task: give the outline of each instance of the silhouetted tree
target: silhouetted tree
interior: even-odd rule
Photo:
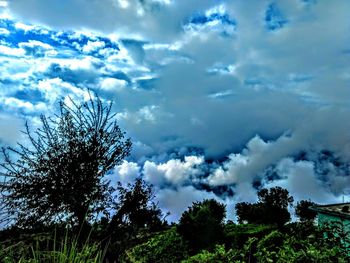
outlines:
[[[141,229],[146,229],[150,231],[159,230],[164,225],[163,214],[161,210],[155,202],[153,202],[154,196],[154,192],[152,186],[148,184],[140,178],[137,178],[133,184],[128,184],[128,187],[123,187],[119,182],[117,189],[118,195],[115,204],[116,212],[111,221],[111,227],[115,229],[122,227],[127,227],[129,234],[135,233]]]
[[[262,217],[261,216],[264,211],[263,212],[263,207],[259,204],[253,204],[245,202],[239,202],[241,203],[237,203],[235,207],[236,213],[238,219],[238,223],[242,224],[243,223],[256,223],[262,221]]]
[[[243,202],[241,203],[237,203],[235,207],[237,216],[239,222],[244,222],[260,224],[276,224],[281,226],[290,220],[290,214],[288,211],[288,207],[292,205],[293,201],[293,197],[289,195],[289,193],[287,190],[280,187],[274,187],[270,189],[261,189],[258,193],[258,202],[254,204],[247,203]]]
[[[115,204],[115,213],[106,229],[107,231],[106,236],[109,237],[111,244],[107,253],[106,258],[115,260],[120,258],[126,250],[134,246],[153,232],[161,230],[166,226],[166,222],[162,212],[157,203],[153,202],[154,194],[152,186],[143,181],[141,178],[137,178],[133,184],[129,184],[125,187],[119,183],[117,189],[117,196]]]
[[[41,127],[32,133],[27,122],[24,134],[29,140],[23,144],[18,143],[17,147],[2,148],[3,160],[1,164],[2,170],[1,174],[7,179],[0,187],[3,197],[3,201],[8,213],[16,220],[19,225],[26,225],[41,222],[46,224],[59,221],[68,221],[74,224],[81,224],[85,219],[97,212],[106,212],[105,209],[111,201],[111,193],[113,189],[109,186],[109,182],[104,179],[104,175],[112,168],[123,160],[129,154],[131,147],[131,139],[124,139],[124,134],[116,123],[115,114],[111,113],[112,103],[104,104],[97,95],[93,96],[89,93],[89,99],[79,104],[70,99],[69,103],[61,101],[59,105],[59,113],[52,117],[40,116]]]
[[[295,212],[300,221],[304,222],[307,221],[312,221],[316,218],[317,214],[317,212],[310,209],[310,207],[314,206],[318,205],[317,204],[311,201],[306,200],[302,200],[296,204]]]
[[[178,233],[183,236],[184,239],[188,241],[191,248],[196,251],[203,249],[209,248],[222,239],[223,235],[223,221],[225,217],[226,213],[225,205],[220,203],[213,199],[207,199],[201,202],[194,202],[190,208],[183,213],[178,224],[177,229]]]

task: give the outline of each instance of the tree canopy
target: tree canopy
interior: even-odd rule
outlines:
[[[258,193],[258,202],[253,204],[244,202],[237,203],[235,207],[237,216],[240,223],[247,221],[248,223],[267,224],[273,224],[282,225],[290,220],[290,214],[288,211],[288,206],[291,206],[293,202],[293,197],[289,195],[289,193],[287,190],[280,187],[275,187],[268,189],[261,189]]]
[[[177,229],[180,234],[187,240],[194,251],[201,249],[208,248],[214,243],[222,238],[223,234],[223,229],[224,221],[226,214],[226,210],[225,205],[220,203],[213,199],[207,199],[200,202],[194,202],[190,208],[183,213],[180,219]]]
[[[297,203],[295,210],[296,215],[299,219],[299,220],[304,222],[307,221],[312,221],[316,218],[317,214],[317,212],[310,209],[310,207],[314,206],[318,205],[317,204],[311,201],[306,200],[302,200]]]
[[[125,139],[125,135],[118,126],[115,116],[112,112],[112,103],[104,103],[97,95],[93,95],[89,92],[89,100],[78,103],[70,99],[66,102],[62,100],[59,104],[59,113],[51,117],[40,116],[41,126],[32,133],[27,122],[24,134],[28,140],[24,143],[18,143],[16,147],[2,148],[3,159],[1,175],[6,179],[0,187],[4,206],[11,220],[15,220],[18,224],[27,226],[40,222],[47,224],[51,222],[66,221],[75,224],[81,224],[87,218],[97,212],[106,212],[106,208],[111,201],[111,194],[113,190],[104,176],[108,171],[123,160],[131,152],[131,139]]]

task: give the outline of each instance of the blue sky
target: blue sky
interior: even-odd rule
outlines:
[[[120,180],[126,183],[140,175],[155,186],[158,200],[161,206],[172,213],[170,219],[174,221],[191,202],[205,198],[215,198],[227,204],[230,217],[236,201],[254,201],[256,191],[262,187],[283,186],[293,194],[296,200],[309,199],[322,203],[336,202],[349,193],[350,127],[350,21],[348,17],[349,1],[293,0],[270,1],[260,0],[200,0],[101,0],[97,1],[65,0],[11,0],[0,0],[0,143],[10,145],[22,139],[19,131],[27,119],[35,129],[40,114],[52,115],[57,108],[57,101],[68,96],[78,99],[86,97],[86,88],[94,90],[104,99],[116,101],[114,108],[120,125],[134,141],[133,154],[109,175],[113,182]]]

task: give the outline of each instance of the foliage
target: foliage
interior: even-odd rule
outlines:
[[[260,239],[272,231],[275,230],[275,227],[271,225],[266,225],[244,224],[236,224],[230,223],[232,224],[226,224],[224,229],[225,239],[225,244],[234,248],[238,249],[242,249],[244,244],[248,241],[249,238],[255,238]]]
[[[161,210],[156,203],[153,202],[154,194],[152,186],[143,181],[141,178],[137,178],[133,184],[129,184],[125,187],[118,183],[117,191],[118,193],[115,205],[116,212],[111,221],[106,228],[107,232],[106,234],[110,237],[112,243],[111,247],[114,251],[109,250],[107,257],[118,257],[122,255],[124,251],[135,245],[143,242],[151,233],[163,229],[166,225],[163,214]]]
[[[287,190],[280,187],[274,187],[270,189],[261,189],[258,193],[258,202],[254,204],[247,203],[245,202],[237,203],[235,207],[238,220],[241,223],[245,222],[259,224],[275,224],[279,226],[283,225],[290,220],[290,214],[288,211],[288,206],[292,205],[293,201],[293,197],[289,195],[289,193]]]
[[[185,260],[181,261],[183,263],[208,263],[215,262],[219,263],[234,262],[239,262],[238,259],[239,257],[238,252],[232,249],[226,250],[224,246],[222,245],[217,245],[213,251],[212,252],[205,250],[203,250],[199,253]]]
[[[138,245],[131,249],[126,252],[126,262],[139,262],[160,263],[162,262],[166,263],[179,262],[183,259],[188,257],[187,253],[188,249],[186,242],[182,238],[176,231],[174,227],[170,229],[160,233],[151,238],[146,242],[142,244]]]
[[[257,251],[254,256],[255,256],[258,262],[337,262],[348,262],[348,254],[342,247],[339,241],[332,238],[325,238],[325,229],[319,228],[307,223],[295,223],[288,226],[286,233],[276,230],[272,232],[257,243]],[[333,227],[328,230],[334,234],[337,230]]]
[[[136,230],[143,228],[149,229],[152,231],[160,229],[164,222],[162,220],[162,212],[160,208],[152,201],[154,197],[154,193],[151,185],[148,184],[140,178],[135,180],[134,184],[130,184],[129,183],[127,187],[123,187],[119,182],[117,187],[118,195],[118,200],[115,204],[116,208],[116,212],[112,219],[111,225],[128,226],[132,227]]]
[[[65,237],[61,240],[57,239],[56,232],[53,239],[46,237],[35,236],[33,240],[36,244],[27,245],[23,242],[19,242],[10,246],[5,247],[3,246],[0,251],[0,261],[6,263],[13,263],[17,262],[30,263],[44,263],[48,262],[57,263],[75,263],[86,262],[93,263],[102,262],[104,257],[104,251],[99,244],[92,242],[88,239],[83,242],[77,237],[72,237],[71,238],[67,231]],[[17,253],[19,249],[20,253]]]
[[[321,229],[324,238],[322,239],[324,240],[326,244],[337,244],[341,251],[342,251],[346,254],[350,255],[350,224],[349,222],[339,221],[332,221],[328,223],[323,225]]]
[[[199,249],[203,249],[212,247],[215,243],[220,241],[223,237],[223,222],[226,213],[225,209],[225,205],[221,204],[213,199],[207,199],[201,202],[194,202],[190,208],[183,213],[180,219],[179,223],[177,227],[178,232],[188,241],[190,246],[194,251],[198,251]]]
[[[17,148],[2,148],[4,162],[0,164],[3,169],[2,175],[7,178],[6,182],[0,186],[3,200],[7,213],[14,217],[19,225],[26,226],[36,223],[48,223],[60,221],[68,221],[81,224],[87,218],[95,212],[104,212],[110,201],[112,189],[107,181],[102,178],[112,168],[123,160],[130,153],[131,143],[129,139],[124,140],[124,134],[120,129],[113,114],[111,114],[112,104],[104,105],[98,96],[94,98],[90,95],[90,100],[78,104],[72,100],[68,103],[61,101],[59,115],[48,118],[41,114],[41,127],[32,133],[27,122],[24,133],[29,141],[23,145],[19,143]],[[14,161],[10,154],[14,154],[18,158]]]
[[[311,201],[306,200],[302,200],[296,204],[295,213],[297,217],[298,217],[300,221],[312,221],[316,218],[317,214],[317,212],[310,209],[310,207],[314,206],[318,205],[317,204]]]

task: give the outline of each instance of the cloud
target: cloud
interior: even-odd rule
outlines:
[[[111,182],[113,186],[115,186],[117,182],[121,182],[122,184],[126,185],[129,183],[133,183],[133,182],[136,178],[140,176],[140,168],[138,164],[133,162],[129,162],[125,160],[121,164],[116,166],[114,169],[113,173],[108,175],[107,178],[112,181]]]
[[[16,142],[21,138],[21,134],[20,131],[23,127],[23,123],[21,119],[17,117],[5,114],[0,114],[0,123],[1,127],[0,132],[0,143],[3,145],[15,145]]]
[[[197,202],[201,201],[205,199],[209,199],[214,198],[220,202],[224,202],[212,193],[203,191],[196,189],[191,186],[186,186],[175,190],[173,189],[163,189],[156,193],[156,201],[158,201],[161,208],[165,211],[170,211],[170,215],[166,218],[170,222],[175,222],[179,220],[182,214],[188,207],[192,205],[193,202]]]
[[[188,181],[191,177],[195,177],[202,171],[197,167],[204,163],[204,158],[196,156],[185,156],[183,161],[176,159],[172,159],[165,163],[159,164],[149,161],[144,162],[143,172],[145,180],[151,183],[156,186],[162,187],[164,184],[181,185]]]
[[[275,141],[267,142],[264,141],[257,135],[248,142],[246,148],[240,153],[228,155],[229,160],[223,163],[223,165],[216,169],[208,179],[208,183],[211,185],[239,184],[243,182],[248,182],[252,183],[254,179],[260,172],[265,170],[271,165],[275,164],[282,158],[286,156],[293,156],[299,151],[301,146],[290,136],[283,135]]]
[[[53,47],[45,43],[39,41],[33,40],[31,40],[28,42],[19,43],[19,47],[21,47],[24,51],[25,49],[25,54],[28,55],[35,57],[54,56],[57,54]]]
[[[137,170],[161,190],[170,195],[177,191],[183,193],[185,201],[191,185],[199,196],[223,195],[226,190],[236,193],[225,195],[236,201],[245,200],[254,201],[256,190],[262,187],[282,184],[300,198],[307,197],[307,189],[298,184],[298,173],[304,173],[307,185],[316,189],[309,194],[318,200],[335,200],[349,180],[344,174],[345,168],[339,168],[330,160],[321,165],[331,172],[322,172],[318,158],[310,157],[312,153],[319,153],[326,149],[332,152],[344,163],[350,161],[349,84],[349,21],[347,11],[350,7],[349,2],[340,0],[328,1],[216,1],[212,0],[194,1],[113,1],[53,1],[33,0],[21,1],[13,0],[5,8],[12,17],[0,18],[0,108],[7,116],[19,116],[31,120],[41,113],[52,114],[58,99],[69,95],[77,99],[84,96],[87,87],[97,91],[104,100],[115,100],[114,109],[120,126],[134,142],[133,154],[121,170],[114,171],[121,179],[134,178]],[[306,161],[294,159],[301,151],[310,155]]]
[[[148,1],[140,1],[136,0],[128,1],[118,1],[108,0],[103,2],[99,1],[93,1],[88,4],[83,1],[52,1],[48,6],[46,1],[39,0],[29,0],[25,2],[17,1],[9,1],[9,8],[14,16],[19,17],[28,21],[46,24],[55,27],[64,29],[71,28],[87,28],[107,32],[111,32],[115,31],[124,36],[142,36],[146,38],[150,36],[157,39],[170,39],[175,37],[181,30],[181,25],[182,21],[195,11],[199,9],[204,11],[216,2],[215,1],[203,0],[199,6],[194,2],[190,1],[182,2]],[[64,12],[64,19],[61,18]]]
[[[277,166],[278,173],[282,176],[282,180],[277,180],[264,186],[269,188],[277,185],[286,188],[289,192],[295,199],[295,201],[304,200],[311,200],[317,203],[335,203],[341,200],[331,193],[327,188],[323,182],[317,179],[317,175],[315,174],[314,163],[309,161],[298,161],[296,162],[289,158],[286,158],[281,160]]]

